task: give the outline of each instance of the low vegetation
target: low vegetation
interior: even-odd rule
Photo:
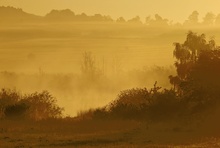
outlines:
[[[178,121],[195,119],[196,120],[200,119],[201,120],[206,116],[208,116],[211,111],[215,111],[219,106],[219,95],[220,90],[219,81],[220,54],[220,49],[215,44],[215,40],[206,41],[204,34],[198,35],[192,32],[189,32],[186,40],[183,44],[175,43],[174,55],[177,60],[175,64],[177,72],[177,76],[169,76],[170,82],[173,86],[171,89],[163,89],[155,84],[152,89],[142,88],[136,88],[123,91],[118,95],[117,99],[105,107],[103,108],[88,112],[88,115],[93,115],[95,119],[100,116],[105,118],[109,117],[131,119],[135,119],[151,121],[155,121],[174,120]]]
[[[219,137],[219,116],[220,112],[219,108],[220,104],[219,98],[220,94],[220,84],[219,80],[220,70],[220,48],[216,45],[214,40],[207,41],[204,34],[198,35],[192,32],[188,32],[185,43],[175,43],[174,55],[176,59],[175,65],[177,74],[168,76],[173,87],[164,89],[158,86],[156,81],[152,89],[144,88],[135,88],[121,91],[115,100],[103,107],[80,112],[77,117],[62,117],[62,109],[56,103],[56,99],[47,92],[29,94],[23,95],[16,91],[2,89],[0,93],[0,112],[2,124],[2,132],[7,134],[7,123],[12,124],[15,119],[29,119],[27,122],[33,125],[20,126],[20,130],[25,131],[26,135],[33,128],[34,133],[42,133],[43,128],[48,137],[52,138],[45,142],[40,141],[41,145],[50,147],[57,146],[99,146],[103,145],[112,146],[127,146],[127,144],[137,146],[161,147],[159,144],[168,144],[172,146],[180,144],[205,147],[209,146],[218,147],[218,138],[210,139],[210,137]],[[60,138],[49,135],[55,133],[65,137]],[[87,67],[83,67],[86,72],[90,72]],[[9,136],[2,137],[8,140]],[[73,138],[78,140],[67,140]],[[193,145],[196,141],[198,144]],[[91,79],[91,83],[95,80]]]
[[[7,119],[23,119],[40,120],[52,118],[57,118],[62,117],[62,113],[63,109],[59,107],[56,103],[56,99],[46,91],[44,91],[40,93],[36,92],[37,93],[27,94],[23,95],[18,92],[15,90],[10,90],[2,89],[0,92],[0,118]]]

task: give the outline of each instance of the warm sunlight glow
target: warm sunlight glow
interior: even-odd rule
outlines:
[[[111,15],[114,19],[115,18],[122,16],[128,19],[129,18],[139,15],[144,20],[146,16],[153,15],[157,13],[170,20],[177,22],[181,22],[187,18],[190,13],[195,10],[199,11],[202,16],[207,12],[220,13],[219,7],[220,1],[218,0],[159,0],[1,0],[0,5],[8,6],[12,6],[16,7],[21,8],[25,11],[36,14],[40,15],[44,15],[53,9],[70,9],[77,13],[82,13],[84,12],[91,15],[99,13],[107,15]]]
[[[13,148],[40,147],[51,148],[84,147],[127,148],[150,147],[220,147],[220,28],[220,0],[72,0],[0,0],[0,148],[15,147]]]

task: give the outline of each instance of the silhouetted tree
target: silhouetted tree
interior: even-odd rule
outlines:
[[[88,16],[84,13],[79,14],[81,15],[76,15],[76,21],[84,21],[82,22],[87,21],[91,21],[89,17],[90,16]]]
[[[126,21],[123,17],[119,17],[116,21],[116,22],[121,23],[125,23]]]
[[[197,35],[198,34],[191,32],[193,31],[189,31],[187,35],[186,40],[183,45],[191,51],[191,59],[194,63],[195,62],[197,57],[201,50],[204,50],[206,47],[206,43],[205,34]]]
[[[193,11],[191,15],[188,17],[189,21],[193,24],[198,24],[198,18],[199,14],[198,11]]]
[[[104,21],[103,16],[100,14],[95,14],[92,18],[93,21]]]
[[[174,43],[175,47],[173,54],[177,61],[176,60],[175,64],[177,71],[177,75],[180,81],[185,81],[188,77],[189,73],[192,69],[194,65],[197,61],[199,57],[201,52],[207,50],[212,50],[216,48],[215,42],[214,39],[211,39],[211,40],[207,42],[204,34],[198,35],[197,34],[190,31],[189,31],[187,35],[186,40],[183,44],[178,43]],[[174,81],[174,80],[178,78],[171,76],[169,78],[173,85],[175,84]],[[177,86],[174,86],[174,88],[177,88]],[[179,92],[181,91],[179,90],[178,90]]]
[[[150,25],[151,21],[152,21],[151,16],[147,16],[145,19],[145,21],[146,25]]]
[[[183,45],[179,43],[174,43],[175,48],[173,52],[173,54],[175,57],[180,63],[181,64],[183,64],[187,62],[188,61],[189,61],[191,55],[190,54],[190,50],[189,52],[188,48]]]
[[[155,13],[155,17],[154,15],[155,19],[153,19],[149,16],[145,18],[147,19],[145,19],[147,25],[151,26],[160,27],[164,27],[168,26],[168,19],[163,19],[160,15],[156,14]]]
[[[67,21],[73,21],[75,17],[75,13],[73,12],[69,9],[64,9],[66,10],[53,10],[45,16],[46,18],[54,21],[60,21],[58,20]]]
[[[106,16],[102,16],[104,17],[104,21],[107,22],[111,22],[115,21],[111,18],[112,17],[108,15]]]
[[[199,14],[198,11],[193,11],[191,15],[189,15],[188,20],[187,19],[184,23],[184,25],[198,25],[199,23],[198,19],[199,20],[198,16],[199,18]]]
[[[81,70],[83,77],[87,79],[88,80],[92,80],[90,81],[96,80],[101,76],[101,72],[100,69],[98,69],[97,65],[96,67],[95,59],[91,52],[85,52],[83,55],[83,60],[81,64]]]
[[[103,16],[100,14],[95,14],[95,15],[91,17],[91,21],[104,22],[111,22],[114,20],[109,16]]]
[[[180,78],[178,76],[174,76],[170,75],[169,77],[170,83],[171,84],[173,85],[173,89],[174,91],[178,91],[179,90],[179,86],[181,82]]]
[[[213,107],[220,103],[219,97],[220,93],[220,83],[219,79],[220,71],[219,66],[220,68],[220,49],[215,43],[214,39],[207,41],[204,34],[198,35],[192,32],[188,32],[186,40],[183,44],[175,43],[175,49],[174,55],[177,60],[175,64],[177,71],[177,76],[169,76],[170,81],[174,86],[174,88],[178,88],[177,95],[181,96],[183,102],[186,106],[190,114],[200,114],[204,111]],[[183,46],[187,51],[181,50]],[[188,60],[182,60],[186,58]],[[178,49],[179,53],[177,54]],[[188,55],[190,56],[185,56]]]
[[[137,16],[133,18],[128,20],[127,22],[130,23],[142,24],[141,20],[139,16]]]
[[[213,25],[215,20],[215,15],[213,13],[209,12],[210,13],[207,13],[203,19],[203,22],[202,23],[207,26]]]

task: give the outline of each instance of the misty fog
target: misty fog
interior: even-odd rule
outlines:
[[[59,105],[65,108],[65,115],[73,116],[82,110],[99,107],[105,105],[117,97],[117,94],[122,90],[137,87],[151,87],[157,80],[159,85],[165,88],[171,87],[167,76],[175,74],[173,53],[173,41],[181,42],[184,40],[186,32],[193,27],[187,26],[183,27],[178,25],[166,26],[149,26],[145,24],[139,23],[99,22],[87,21],[59,21],[43,20],[37,21],[31,20],[17,23],[5,22],[0,23],[0,84],[0,88],[9,88],[18,90],[23,93],[47,90],[57,98]],[[91,58],[93,59],[95,68],[98,73],[93,80],[85,76],[82,70],[83,54],[86,52],[91,53]],[[215,38],[218,44],[220,39],[219,27],[202,27],[193,28],[197,33],[204,32],[207,36],[215,34]]]

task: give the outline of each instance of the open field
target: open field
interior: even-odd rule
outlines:
[[[173,43],[176,42],[183,42],[186,32],[193,30],[198,33],[205,33],[208,39],[209,38],[214,36],[218,44],[220,41],[219,27],[207,28],[184,28],[175,27],[155,28],[144,25],[130,24],[106,23],[87,23],[63,23],[59,24],[53,23],[32,24],[4,25],[0,25],[0,41],[1,45],[0,50],[1,71],[5,70],[9,71],[26,72],[37,72],[40,68],[46,72],[65,73],[80,73],[80,64],[82,59],[82,55],[85,51],[89,51],[93,53],[100,68],[104,68],[107,75],[111,74],[115,72],[116,65],[125,71],[135,69],[140,69],[144,66],[150,66],[154,65],[161,66],[168,66],[173,64],[174,60],[172,54],[174,48]]]
[[[55,147],[66,147],[64,148],[76,147],[133,147],[131,148],[148,147],[162,148],[169,147],[184,147],[199,147],[203,148],[214,147],[219,147],[220,145],[219,138],[211,137],[202,137],[200,132],[196,129],[186,128],[180,128],[173,126],[166,127],[159,125],[152,125],[135,121],[118,120],[112,121],[68,121],[62,120],[58,121],[54,121],[27,122],[21,121],[1,121],[0,130],[0,146],[6,148],[31,148],[46,147],[50,148]]]
[[[64,23],[47,23],[8,24],[0,24],[0,63],[1,61],[0,71],[5,71],[10,73],[1,75],[1,88],[14,88],[25,93],[30,92],[46,90],[50,91],[57,98],[60,105],[66,109],[66,114],[73,116],[80,110],[99,107],[105,105],[115,98],[121,90],[137,87],[151,87],[157,80],[159,85],[166,88],[171,86],[167,78],[170,74],[174,74],[174,68],[168,69],[174,63],[173,52],[174,47],[172,42],[183,42],[186,33],[191,29],[189,28],[171,26],[159,28],[149,27],[143,24],[97,23],[88,22]],[[96,66],[106,78],[98,83],[88,84],[81,79],[81,68],[83,57],[85,51],[92,53],[94,57]],[[200,33],[205,33],[208,39],[215,34],[216,44],[220,43],[219,27],[213,27],[211,28],[190,28]],[[153,68],[158,66],[168,68],[167,72],[159,72]],[[156,72],[152,72],[152,67]],[[85,90],[83,94],[80,91]],[[98,90],[102,87],[102,91]]]
[[[189,148],[216,148],[220,147],[220,122],[219,118],[220,94],[220,30],[219,23],[198,23],[198,18],[187,20],[189,24],[172,24],[158,15],[148,23],[141,23],[137,16],[133,21],[122,22],[102,20],[110,17],[97,15],[93,16],[76,15],[69,10],[59,11],[51,11],[52,17],[41,17],[28,14],[19,9],[7,7],[0,7],[4,11],[0,12],[4,22],[0,22],[0,148],[44,148],[101,147],[162,148]],[[11,17],[5,17],[5,12],[12,12]],[[97,17],[102,19],[97,21]]]
[[[120,66],[125,70],[138,69],[147,66],[155,65],[162,66],[172,65],[173,61],[171,52],[172,53],[173,48],[172,44],[176,37],[164,37],[168,30],[160,31],[152,31],[151,28],[147,28],[143,25],[107,24],[74,23],[72,24],[46,24],[38,25],[16,26],[8,27],[0,26],[1,49],[0,50],[1,54],[2,70],[6,70],[24,72],[36,72],[40,68],[47,72],[71,72],[78,73],[80,70],[80,63],[82,59],[82,54],[86,51],[93,52],[100,67],[103,67],[103,62],[107,74],[115,73],[114,72],[113,66]],[[156,59],[159,55],[163,55],[160,60]],[[168,32],[168,34],[173,32]]]

